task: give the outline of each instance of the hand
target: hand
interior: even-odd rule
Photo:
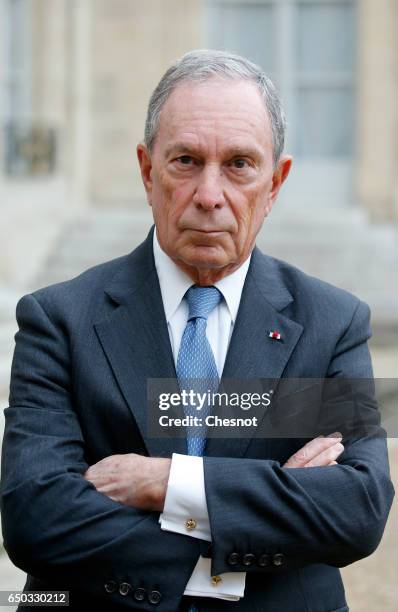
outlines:
[[[335,433],[325,437],[321,436],[314,439],[306,444],[287,460],[283,467],[290,468],[313,467],[318,467],[336,465],[338,456],[344,451],[344,447],[341,443],[342,438],[341,434]]]
[[[94,464],[85,472],[84,477],[93,484],[98,491],[106,495],[115,501],[139,509],[161,512],[163,509],[171,463],[170,459],[147,457],[132,453],[119,455],[111,455]]]

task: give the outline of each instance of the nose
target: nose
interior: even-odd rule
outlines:
[[[223,188],[223,178],[220,170],[218,166],[205,166],[199,175],[198,180],[193,198],[193,202],[197,207],[201,207],[205,210],[211,210],[215,208],[221,208],[225,202],[225,198]]]

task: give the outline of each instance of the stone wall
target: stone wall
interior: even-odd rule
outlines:
[[[135,146],[142,138],[148,99],[161,74],[173,59],[190,49],[200,45],[200,31],[199,27],[201,3],[196,0],[179,1],[179,0],[135,2],[127,0],[95,0],[91,5],[91,61],[92,87],[91,110],[91,171],[90,192],[95,203],[106,204],[125,201],[130,202],[133,196],[143,195],[136,161]]]

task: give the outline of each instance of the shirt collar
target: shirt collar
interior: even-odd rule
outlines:
[[[187,290],[193,283],[191,278],[177,266],[173,260],[162,250],[158,242],[156,228],[153,234],[153,248],[155,264],[158,276],[166,318],[168,323],[179,306]],[[214,284],[222,294],[229,310],[232,322],[234,325],[238,310],[244,283],[250,262],[251,254],[237,270]]]

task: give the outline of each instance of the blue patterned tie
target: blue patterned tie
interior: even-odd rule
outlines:
[[[188,321],[183,334],[178,355],[176,369],[181,390],[192,390],[196,393],[204,393],[217,391],[219,380],[217,368],[212,350],[206,335],[207,318],[211,312],[220,302],[222,295],[216,287],[212,286],[207,287],[191,286],[186,293],[189,309]],[[187,449],[188,455],[202,456],[206,442],[205,433],[205,417],[209,414],[210,406],[206,401],[203,407],[199,412],[195,404],[191,404],[185,408],[185,415],[190,416],[196,416],[202,419],[202,427],[189,427],[187,431]]]

